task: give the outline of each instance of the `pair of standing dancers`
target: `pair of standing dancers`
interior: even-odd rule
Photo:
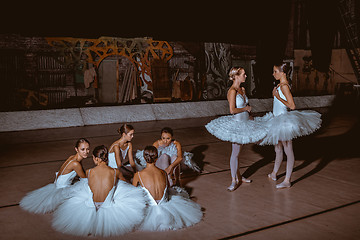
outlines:
[[[273,90],[273,111],[268,113],[262,117],[252,118],[249,114],[251,111],[244,88],[239,85],[247,80],[245,70],[241,67],[233,67],[229,73],[229,78],[234,82],[228,91],[227,97],[231,115],[223,116],[211,121],[205,126],[208,131],[219,139],[232,142],[232,151],[230,159],[230,165],[232,180],[232,184],[226,189],[233,191],[243,182],[250,182],[252,181],[240,176],[238,159],[242,146],[249,143],[257,143],[260,145],[274,145],[276,156],[273,171],[267,176],[276,182],[276,176],[283,159],[283,152],[285,152],[287,159],[286,175],[284,181],[276,186],[276,188],[287,188],[291,186],[291,176],[295,160],[292,145],[292,139],[310,134],[317,130],[321,125],[321,115],[317,112],[310,110],[294,111],[295,105],[287,78],[287,74],[291,68],[285,63],[273,66],[273,77],[280,82]]]

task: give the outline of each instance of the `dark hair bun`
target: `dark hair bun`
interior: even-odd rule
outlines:
[[[158,152],[156,147],[152,146],[146,146],[143,153],[144,158],[147,163],[154,163],[158,157]]]

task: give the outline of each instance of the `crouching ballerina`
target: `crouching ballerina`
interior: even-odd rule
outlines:
[[[180,165],[182,162],[188,167],[193,170],[197,172],[201,171],[199,167],[193,160],[193,153],[189,152],[182,152],[181,143],[173,138],[174,134],[172,129],[168,127],[164,127],[161,131],[160,139],[154,142],[153,145],[157,148],[159,157],[156,162],[156,166],[161,169],[165,171],[168,175],[168,179],[170,186],[176,185],[180,185]],[[139,163],[138,167],[140,170],[146,168],[146,162],[143,156],[143,151],[138,150],[135,155],[135,156]]]
[[[146,168],[139,172],[135,173],[133,181],[133,185],[136,186],[140,185],[143,190],[144,188],[150,203],[145,217],[139,228],[140,230],[149,231],[157,231],[174,230],[191,226],[201,221],[203,214],[200,205],[189,199],[189,196],[185,190],[179,187],[169,188],[166,172],[158,168],[155,164],[158,158],[158,152],[156,147],[152,146],[146,146],[143,152],[144,158],[147,163]]]
[[[273,77],[281,82],[273,89],[273,111],[268,113],[264,116],[255,118],[255,121],[263,124],[268,129],[267,134],[259,144],[262,145],[274,145],[276,154],[274,167],[272,173],[268,174],[268,177],[274,181],[277,180],[276,176],[283,159],[283,153],[284,151],[287,157],[286,175],[284,181],[281,183],[276,185],[276,188],[287,188],[291,186],[291,176],[295,160],[292,143],[292,139],[302,136],[308,135],[316,131],[321,125],[321,114],[315,111],[310,110],[294,111],[288,111],[288,109],[295,110],[295,104],[290,90],[290,86],[287,77],[290,67],[285,63],[273,66]]]
[[[233,191],[243,182],[249,183],[251,180],[242,177],[239,170],[239,156],[242,146],[246,144],[257,142],[266,136],[266,128],[262,125],[250,119],[251,106],[248,104],[248,100],[244,88],[239,85],[245,81],[247,76],[244,69],[241,67],[233,67],[229,73],[229,79],[233,82],[227,93],[227,98],[231,115],[222,116],[215,119],[206,124],[205,126],[209,133],[210,133],[221,140],[232,142],[232,151],[230,159],[230,165],[232,181],[231,185],[226,189],[229,191]]]
[[[54,213],[52,226],[57,230],[64,233],[81,236],[114,236],[123,234],[134,230],[139,223],[143,220],[146,203],[146,193],[142,189],[137,188],[126,182],[120,171],[107,166],[108,156],[108,150],[104,145],[96,147],[93,151],[93,161],[97,167],[87,170],[87,179],[81,181],[74,186],[75,190],[70,198],[65,201],[58,208]]]
[[[77,174],[81,178],[86,178],[86,176],[81,163],[83,159],[88,157],[90,144],[88,140],[84,138],[80,138],[75,144],[75,148],[76,154],[69,157],[61,166],[59,171],[55,173],[55,181],[39,189],[33,191],[29,193],[21,200],[19,204],[21,208],[30,212],[39,214],[40,213],[42,214],[51,212],[55,210],[69,195],[71,190],[72,183]]]

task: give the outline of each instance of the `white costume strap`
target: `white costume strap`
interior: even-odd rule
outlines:
[[[139,179],[142,186],[143,188],[144,186],[144,185],[142,181],[140,176],[140,172],[138,172]]]
[[[63,169],[60,174],[57,175],[56,180],[57,180],[59,176],[63,174],[64,171],[70,163],[74,161],[75,160],[72,160],[68,162]]]

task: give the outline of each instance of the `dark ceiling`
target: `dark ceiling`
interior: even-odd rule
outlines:
[[[1,14],[2,28],[2,33],[15,34],[26,36],[40,36],[95,38],[104,36],[130,38],[137,37],[151,37],[158,40],[179,41],[228,42],[250,44],[255,44],[260,37],[276,38],[280,34],[287,31],[291,3],[296,1],[286,0],[260,1],[256,0],[240,1],[232,2],[226,1],[206,2],[199,6],[195,5],[196,1],[188,3],[183,1],[179,2],[171,1],[160,3],[154,1],[145,3],[134,1],[130,4],[105,2],[98,2],[94,4],[90,2],[49,2],[41,4],[25,3],[19,5],[15,2]],[[326,9],[330,1],[317,1],[317,10]],[[320,11],[317,17],[321,18],[321,11]]]

